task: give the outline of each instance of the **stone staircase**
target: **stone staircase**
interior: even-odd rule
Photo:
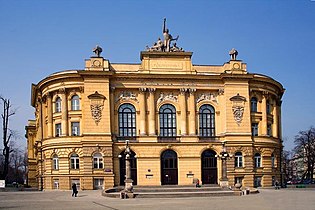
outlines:
[[[177,186],[179,185],[171,185],[167,186],[163,185],[164,186],[134,186],[134,194],[133,194],[135,198],[165,198],[198,197],[203,197],[226,196],[231,196],[236,195],[234,191],[227,189],[223,189],[217,185],[204,185],[199,188],[197,188],[193,185]],[[118,187],[114,188],[103,191],[102,195],[108,197],[121,198],[121,192],[123,189],[123,185]]]

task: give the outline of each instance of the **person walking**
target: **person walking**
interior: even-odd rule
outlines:
[[[73,183],[72,188],[72,198],[73,196],[77,197],[78,191],[77,192],[77,187],[75,183]]]

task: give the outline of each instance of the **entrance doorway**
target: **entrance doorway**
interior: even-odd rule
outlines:
[[[202,166],[201,165],[202,171],[202,184],[217,184],[217,158],[215,157],[216,153],[212,150],[205,150],[202,154],[201,158]]]
[[[173,150],[167,150],[163,152],[161,156],[161,184],[164,185],[176,185],[178,184],[178,180],[177,155]]]
[[[135,159],[136,154],[131,150],[130,160],[131,174],[131,178],[133,181],[133,185],[137,185],[137,166],[136,157]],[[120,185],[125,185],[125,181],[126,169],[126,157],[124,153],[124,151],[123,150],[120,154]]]

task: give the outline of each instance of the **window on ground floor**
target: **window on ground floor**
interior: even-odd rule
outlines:
[[[254,179],[254,186],[255,188],[263,186],[261,184],[262,177],[260,176],[255,176]]]
[[[94,182],[93,188],[96,190],[103,190],[104,189],[103,185],[104,183],[104,179],[100,178],[96,178],[95,177]]]

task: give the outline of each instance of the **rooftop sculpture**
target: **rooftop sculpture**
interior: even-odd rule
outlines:
[[[171,45],[172,41],[176,41],[178,40],[179,36],[178,36],[175,38],[174,39],[170,33],[169,34],[169,30],[166,26],[166,18],[164,18],[163,29],[163,36],[164,40],[161,40],[161,38],[158,38],[157,42],[154,43],[153,46],[149,47],[150,46],[146,46],[146,50],[148,51],[163,52],[184,52],[183,48],[178,47],[176,43],[177,42],[174,42],[172,46]]]

